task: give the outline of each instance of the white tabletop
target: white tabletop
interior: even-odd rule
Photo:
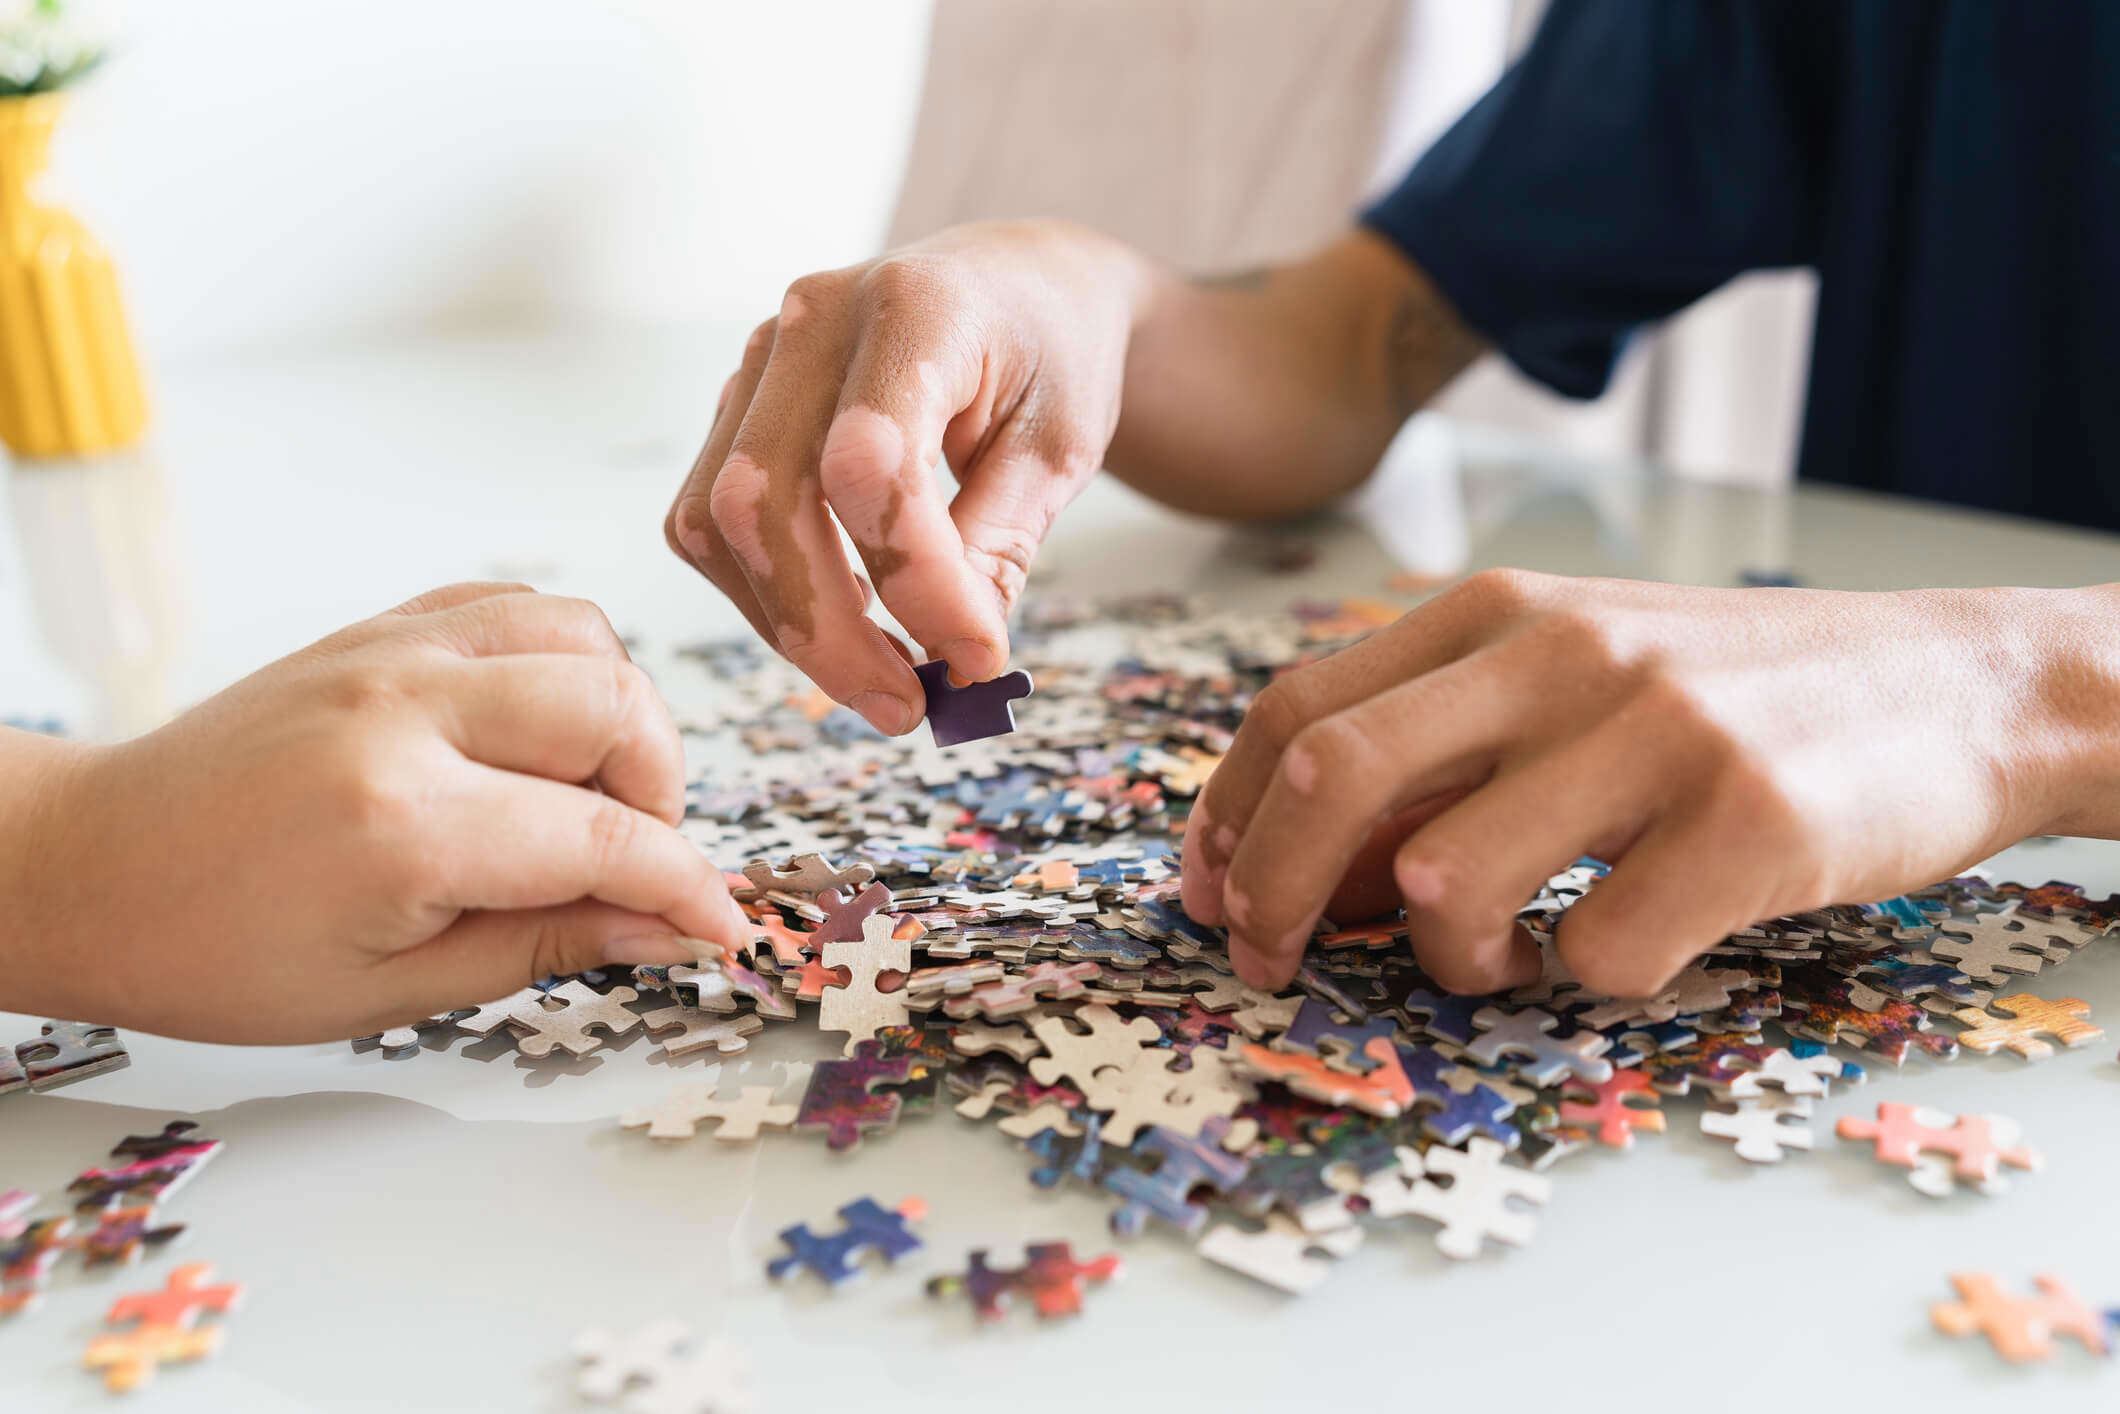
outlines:
[[[192,1116],[229,1148],[164,1210],[191,1227],[180,1247],[106,1279],[65,1266],[41,1309],[0,1328],[0,1410],[100,1408],[108,1397],[77,1362],[113,1293],[156,1283],[177,1260],[205,1260],[250,1288],[217,1361],[167,1370],[142,1403],[169,1410],[574,1409],[567,1346],[581,1329],[674,1315],[749,1349],[764,1409],[998,1404],[1018,1408],[1568,1408],[1965,1407],[1981,1392],[2108,1399],[2120,1369],[2069,1351],[2049,1370],[2005,1369],[1979,1342],[1946,1342],[1926,1321],[1951,1269],[1988,1266],[2014,1283],[2051,1268],[2101,1304],[2120,1305],[2120,1225],[2111,1220],[2113,1040],[2030,1067],[2010,1056],[1888,1069],[1822,1105],[1820,1152],[1756,1170],[1693,1130],[1697,1101],[1672,1101],[1673,1133],[1563,1160],[1534,1245],[1462,1265],[1438,1255],[1422,1222],[1382,1227],[1311,1296],[1294,1301],[1202,1261],[1169,1233],[1112,1239],[1098,1196],[1033,1189],[1027,1156],[992,1130],[940,1109],[842,1156],[785,1134],[751,1145],[655,1144],[614,1119],[711,1063],[668,1062],[637,1034],[579,1063],[534,1064],[469,1038],[401,1060],[335,1046],[235,1050],[130,1036],[132,1067],[49,1094],[0,1098],[0,1183],[55,1194],[121,1136]],[[661,548],[659,523],[741,330],[468,340],[192,367],[164,376],[155,448],[121,466],[14,472],[0,536],[0,714],[61,714],[91,735],[131,729],[340,624],[451,578],[506,575],[599,600],[647,652],[739,621]],[[1821,490],[1786,496],[1669,485],[1634,468],[1574,466],[1430,427],[1402,447],[1400,475],[1366,510],[1399,553],[1432,568],[1493,563],[1729,583],[1739,568],[1792,568],[1812,584],[2067,583],[2120,578],[2115,540]],[[1316,571],[1269,577],[1244,536],[1153,510],[1114,486],[1098,486],[1056,531],[1041,589],[1188,589],[1240,604],[1380,590],[1393,560],[1354,519],[1328,518],[1294,532],[1326,549]],[[2013,1114],[2048,1162],[2003,1198],[1932,1202],[1829,1132],[1832,1120],[1886,1098]],[[1080,1320],[975,1328],[964,1307],[927,1301],[921,1283],[984,1244],[1002,1256],[1045,1238],[1125,1255],[1124,1280],[1092,1293]],[[927,1198],[926,1250],[836,1292],[764,1278],[776,1231],[862,1196]],[[2021,846],[1995,865],[1996,876],[2120,888],[2120,851],[2064,841]],[[2095,946],[2054,981],[2120,1018],[2120,949]],[[757,1068],[827,1053],[809,1026],[768,1028],[744,1059]],[[0,1015],[0,1042],[35,1034],[35,1018]]]

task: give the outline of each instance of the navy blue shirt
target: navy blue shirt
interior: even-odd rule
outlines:
[[[1364,219],[1423,266],[1468,321],[1528,375],[1569,396],[1598,395],[1631,329],[1670,314],[1746,269],[1815,266],[1821,283],[1799,467],[1804,477],[2120,529],[2120,2],[2053,0],[1556,0],[1530,48]]]

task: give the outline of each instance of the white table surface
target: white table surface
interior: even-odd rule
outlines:
[[[169,1370],[138,1403],[162,1410],[570,1410],[568,1345],[582,1328],[676,1315],[749,1348],[764,1409],[939,1407],[1233,1409],[1970,1407],[1976,1398],[2120,1398],[2120,1367],[2078,1354],[2029,1372],[1931,1333],[1926,1314],[1953,1268],[2064,1272],[2095,1302],[2120,1305],[2120,1226],[2110,1212],[2120,1036],[2031,1067],[2009,1056],[1887,1070],[1822,1105],[1820,1152],[1758,1170],[1694,1131],[1695,1101],[1672,1101],[1673,1133],[1564,1160],[1534,1245],[1464,1265],[1442,1259],[1417,1220],[1381,1229],[1312,1296],[1293,1301],[1198,1259],[1170,1234],[1111,1239],[1098,1195],[1034,1190],[1026,1156],[994,1131],[940,1109],[842,1157],[813,1140],[772,1134],[757,1145],[655,1144],[614,1120],[710,1062],[666,1062],[638,1033],[581,1063],[534,1064],[469,1038],[398,1061],[342,1046],[226,1049],[131,1035],[132,1067],[55,1093],[0,1098],[0,1182],[54,1194],[121,1136],[192,1116],[229,1149],[164,1209],[191,1228],[180,1246],[106,1279],[65,1268],[40,1311],[0,1328],[0,1411],[101,1408],[109,1397],[76,1363],[113,1293],[158,1282],[176,1260],[208,1260],[250,1289],[217,1361]],[[14,471],[0,529],[0,714],[60,714],[91,735],[130,730],[349,620],[450,579],[504,574],[598,600],[650,649],[739,623],[660,543],[659,521],[743,331],[718,329],[455,340],[197,366],[164,374],[154,447],[120,466]],[[1667,484],[1634,468],[1573,466],[1430,426],[1401,447],[1399,476],[1366,510],[1382,537],[1425,567],[1495,564],[1729,583],[1739,567],[1792,567],[1812,584],[2073,583],[2120,577],[2115,539],[1821,490],[1783,496]],[[1315,572],[1268,578],[1234,533],[1156,511],[1100,485],[1055,532],[1041,588],[1184,588],[1240,604],[1379,590],[1393,559],[1351,518],[1326,518],[1297,532],[1328,550]],[[1886,1098],[2015,1115],[2049,1163],[2003,1198],[1932,1202],[1829,1132],[1833,1119]],[[1055,1238],[1125,1254],[1126,1273],[1071,1324],[1017,1318],[990,1330],[921,1291],[969,1248]],[[835,1293],[763,1277],[777,1230],[869,1193],[888,1203],[917,1192],[930,1202],[926,1250]],[[2074,841],[2019,846],[1996,875],[2120,888],[2120,851]],[[2120,948],[2098,946],[2062,970],[2065,991],[2120,1019]],[[768,1028],[745,1059],[757,1066],[825,1054],[808,1026]],[[35,1019],[0,1015],[0,1041],[35,1034]]]

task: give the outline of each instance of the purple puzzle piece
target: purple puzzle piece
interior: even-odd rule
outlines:
[[[915,1062],[910,1056],[884,1057],[880,1042],[862,1041],[851,1058],[816,1063],[793,1126],[798,1131],[823,1131],[827,1136],[827,1148],[840,1151],[855,1146],[865,1131],[888,1127],[896,1122],[903,1100],[894,1092],[872,1093],[872,1085],[905,1083]]]
[[[948,664],[939,660],[915,668],[926,698],[926,714],[937,746],[948,747],[1015,731],[1012,701],[1030,695],[1034,687],[1030,675],[1018,668],[989,681],[957,689],[948,683]]]
[[[889,887],[881,883],[871,883],[850,900],[837,890],[826,895],[827,917],[819,927],[805,938],[805,946],[814,948],[813,956],[822,957],[822,945],[831,942],[862,942],[864,921],[887,905],[892,897]]]

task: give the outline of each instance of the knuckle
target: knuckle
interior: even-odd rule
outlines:
[[[894,434],[895,426],[878,416],[840,417],[832,426],[819,461],[820,482],[827,497],[844,513],[863,520],[880,514],[899,493],[906,440]]]
[[[708,495],[708,513],[715,528],[729,545],[741,556],[747,546],[755,549],[759,544],[769,481],[763,467],[746,457],[732,456],[724,465]]]
[[[754,328],[747,338],[742,359],[743,366],[755,368],[761,365],[768,359],[777,337],[779,321],[778,316],[765,320]]]
[[[598,877],[608,876],[623,859],[633,851],[638,842],[639,817],[631,808],[610,797],[599,797],[587,821],[589,856],[595,866]]]
[[[1013,605],[1027,582],[1031,565],[1051,521],[1050,514],[1045,514],[1038,525],[1015,523],[987,523],[966,536],[965,546],[966,560],[977,574],[992,583],[1004,606]]]
[[[800,277],[791,283],[785,292],[778,317],[779,333],[791,332],[814,321],[839,300],[841,289],[838,277],[828,272],[819,272]]]
[[[1243,719],[1244,728],[1264,737],[1266,744],[1282,751],[1314,718],[1310,691],[1305,683],[1305,673],[1297,672],[1274,680],[1255,696]]]
[[[1351,800],[1368,798],[1383,781],[1370,735],[1341,714],[1314,721],[1301,728],[1290,741],[1276,770],[1281,781],[1299,794],[1326,793]]]
[[[1460,599],[1487,616],[1495,618],[1513,617],[1528,612],[1544,601],[1543,590],[1551,577],[1520,569],[1500,567],[1481,570],[1465,578],[1447,594]]]
[[[947,301],[950,290],[949,276],[934,259],[912,254],[899,254],[886,257],[872,264],[862,278],[861,297],[865,312],[877,322],[889,322],[902,318],[919,318],[937,313]]]

